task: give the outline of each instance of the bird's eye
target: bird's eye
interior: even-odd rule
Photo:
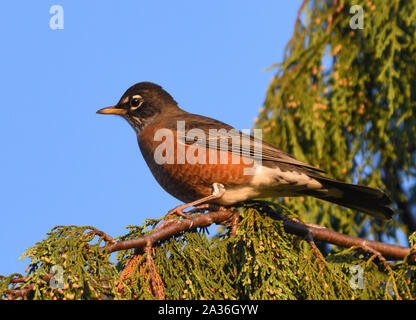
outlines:
[[[136,107],[140,104],[140,100],[138,99],[133,99],[131,102],[131,106]]]
[[[142,102],[142,100],[141,96],[136,95],[131,98],[130,103],[131,107],[136,108],[140,106]]]

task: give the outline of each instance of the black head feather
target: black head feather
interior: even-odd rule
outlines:
[[[168,104],[172,104],[177,105],[177,103],[169,93],[163,89],[160,85],[150,82],[141,82],[135,84],[129,88],[126,91],[121,98],[119,103],[123,101],[126,97],[130,97],[136,95],[141,95],[144,99],[145,103],[155,105],[159,105],[163,103]]]
[[[178,110],[177,103],[169,93],[164,90],[161,86],[150,82],[140,82],[128,88],[121,98],[116,107],[127,109],[127,113],[123,116],[132,126],[138,133],[145,125],[152,122],[157,116],[163,113],[168,113],[174,110]],[[131,108],[131,102],[134,96],[140,96],[139,98],[141,101],[139,108]]]

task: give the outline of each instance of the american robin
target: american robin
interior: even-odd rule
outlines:
[[[212,204],[223,206],[233,205],[247,200],[259,198],[300,196],[311,196],[372,215],[379,218],[391,218],[393,211],[388,206],[392,202],[383,190],[342,182],[324,176],[322,170],[297,160],[287,153],[252,135],[246,134],[220,121],[199,115],[189,113],[181,109],[169,93],[156,84],[148,82],[141,82],[130,87],[123,95],[116,105],[101,109],[97,113],[119,115],[126,119],[136,132],[139,146],[143,156],[153,175],[160,185],[170,194],[185,203],[171,211],[181,215],[185,214],[182,210],[192,206]]]

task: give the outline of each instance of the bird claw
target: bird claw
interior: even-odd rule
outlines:
[[[174,215],[183,217],[184,218],[189,219],[191,217],[189,213],[187,212],[183,212],[182,206],[179,206],[175,208],[171,210],[170,210],[166,216],[166,217]]]
[[[186,208],[183,206],[179,206],[169,211],[166,217],[173,215],[175,215],[183,217],[187,219],[191,218],[192,213],[197,213],[203,210],[215,211],[224,210],[225,208],[217,204],[213,203],[206,203],[194,207],[194,208],[186,212],[182,210]]]
[[[167,216],[174,215],[181,216],[188,219],[191,217],[190,213],[193,213],[201,209],[211,208],[214,205],[208,202],[216,199],[221,198],[225,192],[225,186],[219,183],[213,183],[212,187],[213,189],[211,195],[197,200],[186,204],[181,205],[173,209],[168,212]],[[183,212],[183,210],[193,206],[195,208],[187,212]]]

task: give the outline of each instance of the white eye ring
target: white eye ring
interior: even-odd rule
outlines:
[[[131,110],[135,110],[139,108],[142,104],[143,103],[143,99],[142,96],[138,95],[135,95],[131,97],[130,102],[130,108]]]

